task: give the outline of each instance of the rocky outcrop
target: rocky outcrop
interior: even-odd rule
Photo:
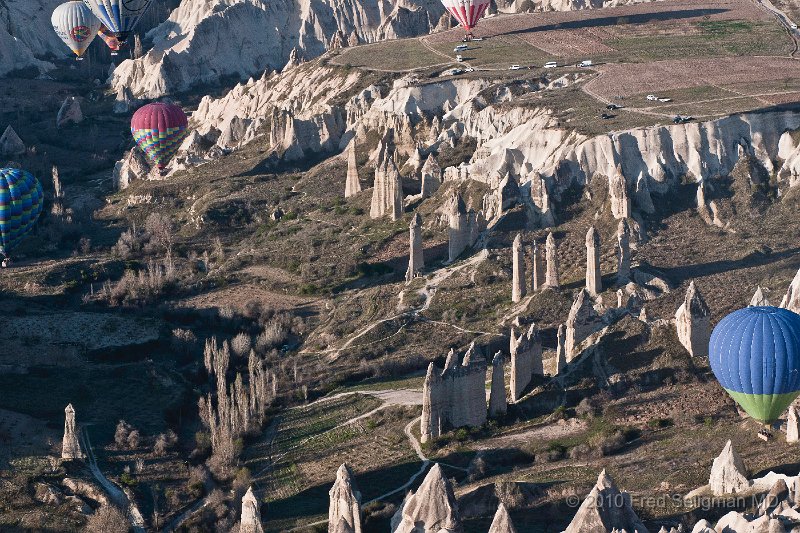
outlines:
[[[586,277],[586,291],[592,296],[597,296],[602,290],[602,279],[600,267],[600,236],[596,229],[592,226],[588,231],[586,237],[586,252],[587,256]]]
[[[547,183],[544,177],[539,172],[534,172],[530,178],[530,190],[531,198],[537,218],[537,225],[542,228],[550,227],[555,225],[555,219]]]
[[[800,313],[800,270],[798,270],[786,294],[781,301],[780,307],[787,309],[796,313]]]
[[[55,68],[52,64],[36,58],[48,56],[59,58],[66,57],[69,51],[52,29],[51,16],[54,9],[62,2],[58,0],[27,0],[23,2],[4,2],[0,3],[0,33],[0,48],[3,52],[0,56],[0,76],[4,76],[10,72],[34,67],[41,72]]]
[[[501,501],[494,517],[488,533],[517,533],[517,531],[504,504]]]
[[[394,158],[390,156],[385,159],[375,171],[375,178],[370,213],[370,217],[374,219],[389,215],[392,220],[397,220],[402,216],[403,208],[402,183],[400,174],[395,163]]]
[[[335,482],[329,493],[329,512],[328,529],[329,533],[342,533],[346,531],[353,533],[361,533],[361,495],[355,484],[353,475],[350,469],[346,464],[342,464],[338,470]]]
[[[677,334],[681,344],[685,347],[692,357],[708,356],[708,348],[711,334],[710,311],[693,280],[689,286],[684,301],[675,314]]]
[[[532,253],[532,275],[531,284],[533,292],[537,291],[544,286],[545,280],[545,275],[544,260],[541,255],[541,249],[536,241],[534,239]]]
[[[268,70],[281,70],[288,64],[295,65],[302,59],[310,59],[326,53],[335,34],[354,36],[360,43],[427,34],[434,28],[444,10],[437,0],[402,0],[398,2],[353,0],[339,1],[250,0],[246,2],[229,2],[225,0],[184,0],[168,19],[149,33],[154,47],[139,59],[124,61],[116,68],[111,82],[115,90],[121,86],[129,86],[138,97],[157,98],[170,93],[184,91],[198,85],[217,82],[220,78],[233,75],[246,77]]]
[[[73,96],[70,96],[65,99],[57,114],[56,123],[57,128],[60,128],[69,124],[80,124],[84,119],[79,100]]]
[[[126,114],[132,111],[137,104],[137,101],[134,97],[129,87],[124,86],[119,88],[117,92],[115,102],[112,111],[115,114]]]
[[[631,217],[631,200],[627,190],[627,183],[622,171],[621,167],[618,167],[616,172],[609,178],[609,194],[611,201],[611,208],[612,216],[617,219],[626,219]]]
[[[800,441],[800,417],[794,404],[789,406],[787,413],[787,422],[786,441],[789,443],[794,443]]]
[[[512,402],[518,402],[522,397],[524,390],[530,383],[533,375],[544,375],[542,356],[542,347],[538,327],[532,323],[527,332],[521,332],[517,337],[516,330],[513,326],[510,333],[511,374],[510,379],[511,398]]]
[[[144,154],[138,148],[134,148],[126,153],[122,160],[116,163],[112,175],[112,179],[115,189],[120,190],[127,189],[131,183],[136,180],[145,179],[152,170]]]
[[[625,218],[619,222],[617,233],[617,283],[623,286],[630,282],[631,276],[631,263],[630,240],[630,226]]]
[[[417,491],[409,493],[391,521],[391,533],[457,533],[462,531],[457,502],[451,485],[439,465],[435,464],[428,473]]]
[[[505,385],[505,377],[504,372],[505,358],[501,351],[494,355],[492,363],[492,374],[489,407],[489,416],[495,418],[505,416],[508,406]]]
[[[249,487],[247,492],[242,499],[242,503],[241,520],[239,530],[240,533],[263,533],[263,528],[261,523],[260,506],[258,501],[253,492],[252,487]]]
[[[750,484],[747,477],[745,468],[740,456],[734,449],[730,440],[728,440],[721,454],[713,461],[709,483],[709,488],[714,495],[719,495],[739,493],[749,488]]]
[[[557,289],[560,288],[559,269],[557,249],[555,239],[552,232],[548,234],[546,242],[546,266],[545,287]]]
[[[496,189],[498,210],[495,214],[496,217],[501,215],[518,204],[520,200],[520,189],[516,179],[507,172]]]
[[[634,199],[635,199],[636,206],[642,213],[651,214],[655,213],[655,208],[650,191],[648,179],[644,175],[643,173],[640,173],[635,185]]]
[[[0,136],[0,156],[5,156],[5,157],[21,155],[26,152],[26,146],[13,128],[9,125],[4,132],[2,136]]]
[[[429,197],[438,190],[442,182],[442,170],[433,154],[430,154],[426,160],[421,172],[421,197],[424,199]]]
[[[65,409],[65,422],[64,435],[62,443],[62,459],[70,460],[83,459],[84,455],[79,442],[76,428],[75,411],[71,403]]]
[[[513,242],[512,249],[512,302],[517,303],[527,294],[527,279],[525,265],[524,246],[522,242],[521,234],[517,234]]]
[[[451,196],[445,209],[449,222],[449,226],[448,233],[449,237],[448,254],[448,261],[453,262],[462,254],[469,244],[470,236],[470,232],[468,224],[466,205],[458,192],[454,192]]]
[[[560,375],[566,368],[567,364],[565,344],[566,331],[564,324],[560,324],[557,333],[557,341],[555,369],[555,375]]]
[[[578,294],[573,303],[568,316],[566,324],[565,351],[566,361],[569,362],[579,354],[577,347],[581,342],[594,332],[601,328],[603,323],[601,318],[594,308],[593,302],[591,297],[584,288]]]
[[[748,306],[770,306],[770,303],[766,295],[764,294],[764,290],[759,286],[756,290]]]
[[[472,352],[468,351],[461,366],[456,364],[443,370],[437,369],[433,363],[429,365],[423,389],[423,404],[421,422],[421,441],[426,442],[439,436],[451,428],[467,427],[478,427],[484,424],[487,418],[487,411],[485,387],[487,368],[486,361]]]
[[[419,213],[415,213],[412,218],[409,228],[410,249],[409,258],[409,263],[406,275],[406,281],[408,282],[415,278],[424,268],[424,260],[422,238],[422,219]]]
[[[648,530],[637,516],[631,504],[630,496],[617,488],[612,478],[603,470],[600,474],[596,484],[590,493],[581,505],[575,516],[566,529],[564,533],[591,533],[610,532],[614,530],[624,530],[629,532],[648,533]]]
[[[781,520],[764,515],[757,517],[747,516],[741,513],[731,511],[719,520],[714,528],[710,530],[707,525],[705,529],[700,529],[701,533],[707,531],[711,533],[785,533],[786,531]]]
[[[356,158],[356,152],[355,139],[348,145],[347,152],[347,171],[345,189],[345,198],[351,197],[362,191],[359,178],[357,161]]]

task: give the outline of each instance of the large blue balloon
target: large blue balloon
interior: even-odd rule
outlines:
[[[749,307],[734,312],[727,316],[717,325],[712,334],[709,348],[711,368],[720,383],[733,398],[754,419],[767,423],[774,422],[800,393],[800,315],[784,309],[773,307]]]

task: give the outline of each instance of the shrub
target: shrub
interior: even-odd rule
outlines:
[[[126,517],[116,506],[108,504],[109,505],[102,505],[96,512],[89,516],[84,530],[89,533],[128,533],[130,526]]]

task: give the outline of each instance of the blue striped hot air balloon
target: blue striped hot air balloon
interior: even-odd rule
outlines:
[[[728,315],[717,325],[712,334],[709,349],[710,364],[714,374],[720,383],[736,402],[753,418],[764,423],[773,423],[800,393],[800,315],[785,309],[765,306],[744,308]]]
[[[43,204],[43,193],[41,185],[37,179],[27,171],[15,168],[0,168],[0,253],[7,255],[33,228],[42,210]]]
[[[83,0],[86,5],[107,29],[109,34],[113,35],[120,43],[124,43],[136,25],[146,12],[154,0]]]

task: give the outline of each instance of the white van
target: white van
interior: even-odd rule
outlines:
[[[459,62],[463,62],[463,58],[461,54],[457,54],[459,55],[456,55],[456,61]]]
[[[553,61],[549,62],[547,62],[544,66],[544,68],[548,69],[551,68],[557,68],[558,65],[557,62]]]
[[[460,52],[468,50],[468,45],[466,44],[461,44],[463,45],[459,45],[454,48],[454,52]]]
[[[592,60],[585,60],[578,64],[578,67],[583,68],[590,67],[593,65]]]

